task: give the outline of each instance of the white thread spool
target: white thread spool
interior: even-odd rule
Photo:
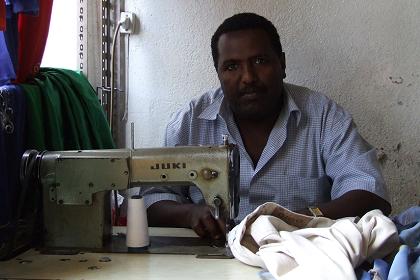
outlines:
[[[143,197],[139,195],[135,195],[128,199],[127,220],[126,245],[128,247],[128,251],[144,251],[148,247],[150,243],[149,239],[148,226],[146,211]]]

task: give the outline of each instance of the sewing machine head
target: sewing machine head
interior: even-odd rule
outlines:
[[[239,196],[238,192],[239,184],[239,156],[236,146],[225,142],[222,146],[186,146],[159,148],[71,151],[45,152],[28,151],[24,154],[22,162],[22,174],[28,173],[29,166],[34,171],[42,186],[43,200],[44,246],[52,248],[102,248],[108,241],[111,235],[110,190],[125,190],[134,185],[141,185],[154,186],[159,185],[168,187],[181,185],[188,186],[195,185],[200,189],[207,204],[212,205],[220,215],[228,221],[232,220],[238,215]]]

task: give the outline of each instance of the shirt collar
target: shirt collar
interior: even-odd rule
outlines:
[[[224,119],[231,113],[228,105],[224,97],[222,89],[219,88],[215,91],[214,100],[210,105],[206,107],[203,111],[198,117],[200,119],[211,120],[215,120],[219,114]],[[291,94],[290,95],[291,88],[285,82],[284,86],[286,97],[285,105],[284,109],[286,110],[287,114],[286,113],[287,119],[293,112],[296,117],[296,123],[298,127],[301,117],[301,111],[295,102]]]
[[[218,88],[214,93],[213,100],[201,113],[198,117],[200,119],[210,120],[214,120],[216,119],[218,114],[221,114],[224,109],[222,108],[226,108],[229,107],[224,104],[226,103],[223,92],[221,88]],[[224,106],[221,105],[223,104]]]
[[[288,112],[287,116],[289,116],[293,113],[295,116],[296,120],[296,124],[298,127],[301,119],[301,117],[302,113],[300,109],[297,105],[295,101],[292,96],[291,92],[292,90],[290,86],[286,83],[284,83],[284,87],[286,94],[286,109]]]

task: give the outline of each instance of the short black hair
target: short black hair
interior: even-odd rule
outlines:
[[[219,58],[218,45],[219,38],[224,34],[229,32],[242,30],[253,29],[261,29],[265,31],[269,37],[270,41],[275,52],[281,57],[282,53],[282,48],[279,35],[275,27],[272,22],[261,16],[254,13],[240,13],[232,16],[224,20],[222,24],[218,27],[216,31],[213,35],[211,39],[211,46],[212,54],[214,65],[217,72],[218,58]]]

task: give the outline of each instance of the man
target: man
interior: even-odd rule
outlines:
[[[360,216],[372,209],[381,209],[387,216],[392,208],[386,200],[386,192],[383,179],[379,169],[375,151],[358,133],[350,115],[335,103],[321,94],[302,87],[284,83],[286,65],[285,58],[277,31],[270,21],[256,14],[242,13],[227,19],[220,25],[211,40],[212,53],[221,88],[205,94],[191,102],[188,107],[174,115],[166,130],[166,145],[221,144],[221,134],[228,134],[230,140],[240,147],[240,203],[238,220],[242,219],[259,205],[267,201],[273,201],[294,211],[309,215],[322,215],[334,219],[347,216]],[[147,196],[149,225],[191,227],[198,235],[219,238],[223,236],[224,230],[221,221],[215,220],[209,206],[195,203],[201,201],[197,189],[185,188],[177,192],[155,190]]]

